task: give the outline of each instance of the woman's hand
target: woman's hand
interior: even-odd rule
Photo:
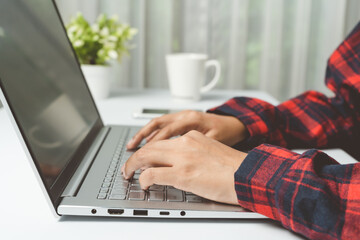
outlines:
[[[145,170],[141,174],[139,179],[141,187],[146,190],[153,184],[174,186],[176,188],[196,194],[205,198],[220,202],[231,204],[237,204],[237,198],[234,186],[234,174],[246,156],[246,154],[205,136],[201,133],[196,131],[191,131],[186,134],[178,138],[169,140],[158,141],[147,144],[131,156],[122,169],[125,179],[131,178],[135,171],[139,169]]]
[[[231,146],[245,139],[248,133],[246,128],[243,123],[233,116],[225,116],[208,113],[204,113],[193,111],[182,111],[182,112],[166,115],[152,120],[137,133],[127,145],[127,149],[133,149],[137,147],[144,138],[149,142],[160,140],[168,139],[175,136],[182,135],[191,130],[196,130],[202,133],[206,136],[219,141],[229,146]]]

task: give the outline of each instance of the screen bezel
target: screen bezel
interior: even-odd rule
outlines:
[[[81,162],[86,153],[100,131],[104,126],[99,112],[92,95],[87,84],[83,73],[81,69],[79,60],[76,56],[76,53],[67,35],[65,27],[55,1],[56,0],[50,0],[55,10],[57,16],[61,25],[76,62],[77,66],[80,70],[81,76],[89,93],[91,97],[91,101],[87,104],[93,104],[97,115],[97,119],[94,123],[89,132],[80,145],[76,151],[67,163],[55,181],[51,186],[47,186],[45,179],[42,173],[41,174],[41,169],[32,150],[24,132],[24,130],[19,123],[18,118],[13,110],[13,106],[8,97],[6,90],[0,76],[0,87],[6,102],[5,106],[7,105],[10,112],[15,122],[24,142],[31,157],[31,160],[34,164],[50,199],[57,213],[57,208],[60,203],[62,198],[61,196],[64,190],[71,178],[74,173]]]

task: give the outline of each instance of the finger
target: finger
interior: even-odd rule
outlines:
[[[192,130],[188,131],[185,135],[185,136],[195,139],[200,140],[198,139],[202,139],[206,136],[203,133],[196,130]]]
[[[139,131],[130,141],[127,145],[128,150],[129,149],[133,149],[137,147],[141,142],[143,139],[149,136],[155,131],[160,128],[167,125],[168,124],[173,120],[175,115],[173,114],[168,114],[157,118],[156,118],[152,120]]]
[[[163,120],[161,118],[157,118],[152,120],[146,125],[137,133],[134,136],[128,143],[127,146],[128,149],[132,149],[137,147],[141,142],[142,140],[148,136],[157,129],[161,126]]]
[[[169,167],[160,167],[156,168],[149,168],[142,172],[139,178],[140,184],[142,189],[147,190],[150,186],[155,184],[160,185],[169,185],[173,186],[175,184],[176,174],[173,168]]]
[[[214,139],[216,139],[217,131],[213,130],[211,130],[205,133],[206,138],[207,137]]]
[[[123,170],[123,174],[126,179],[128,179],[132,176],[135,171],[141,168],[144,169],[151,167],[167,167],[172,166],[172,162],[169,154],[173,151],[174,147],[172,143],[168,140],[169,141],[160,141],[153,143],[150,145],[146,145],[133,154],[127,161],[124,166]]]
[[[179,122],[175,122],[161,129],[151,140],[153,141],[157,141],[167,139],[181,135],[188,132],[189,131],[191,127],[187,126],[188,125],[183,122],[177,121]]]
[[[160,130],[158,129],[153,132],[147,137],[146,136],[146,141],[149,142],[150,142],[153,137],[158,133],[159,133]]]

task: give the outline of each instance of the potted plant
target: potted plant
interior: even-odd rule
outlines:
[[[108,97],[110,90],[110,75],[111,71],[110,64],[110,60],[116,60],[120,62],[123,55],[128,54],[129,49],[132,47],[129,42],[138,31],[126,24],[119,23],[117,16],[108,17],[104,14],[102,14],[98,17],[93,25],[90,25],[81,13],[78,13],[76,17],[72,18],[70,22],[66,27],[67,33],[79,60],[84,75],[94,99],[102,99]]]

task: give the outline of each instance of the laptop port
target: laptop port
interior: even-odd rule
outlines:
[[[160,211],[160,215],[169,215],[171,214],[167,211]]]
[[[120,215],[124,213],[124,210],[122,209],[108,209],[108,213],[112,215]]]
[[[148,215],[148,211],[146,210],[134,210],[133,213],[134,216],[147,216]]]

